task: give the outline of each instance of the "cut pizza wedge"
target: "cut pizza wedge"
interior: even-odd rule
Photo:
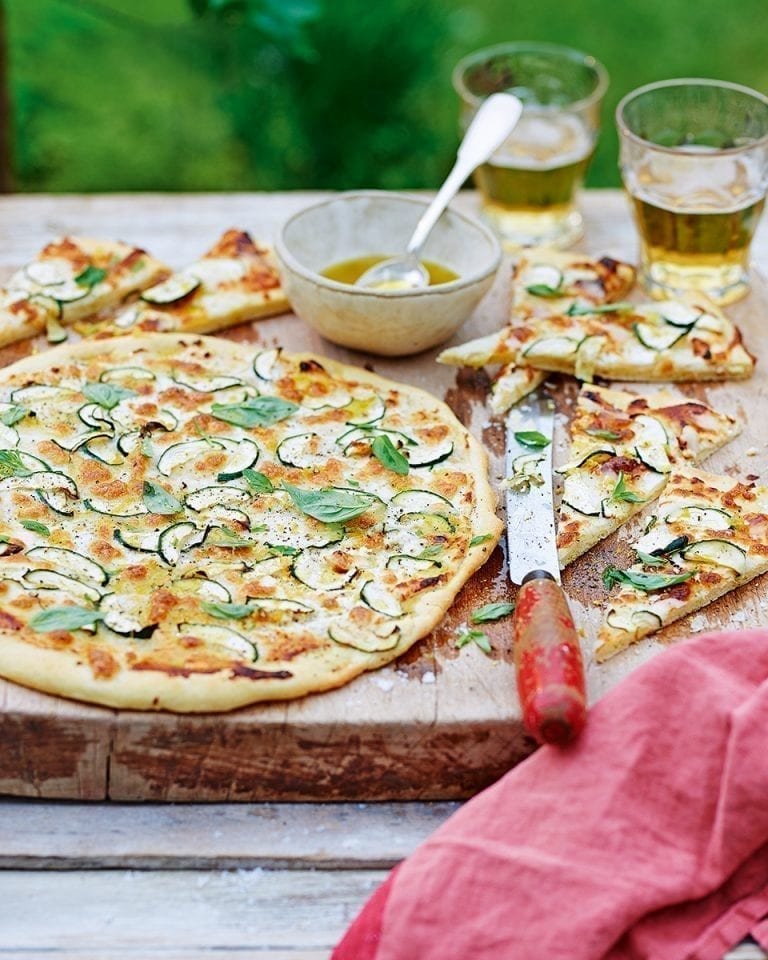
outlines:
[[[621,300],[631,290],[636,278],[636,270],[632,265],[607,257],[598,259],[543,248],[527,252],[517,263],[513,279],[513,299],[511,311],[514,323],[565,312],[569,309],[585,310]],[[505,362],[494,378],[491,387],[490,408],[494,414],[501,415],[540,385],[546,377],[546,371],[513,362]],[[438,358],[438,362],[479,367],[495,361],[499,345],[499,334],[494,334],[445,351]]]
[[[511,314],[514,319],[524,319],[564,312],[574,303],[582,307],[595,306],[618,301],[628,294],[636,281],[636,270],[632,265],[606,256],[598,259],[579,254],[572,254],[545,248],[527,251],[517,262],[513,280],[513,298]]]
[[[65,338],[64,327],[119,306],[127,298],[170,275],[170,269],[141,249],[124,243],[68,236],[48,244],[35,259],[13,274],[0,292],[0,346],[35,336],[47,330],[50,341],[57,342]]]
[[[439,362],[477,367],[489,363],[528,365],[541,370],[570,373],[582,380],[591,381],[595,375],[613,379],[652,381],[704,381],[748,378],[753,373],[755,360],[743,345],[739,329],[715,306],[704,297],[690,296],[686,298],[638,305],[615,304],[592,309],[572,305],[566,312],[514,323],[495,334],[446,350],[437,358]]]
[[[152,332],[209,332],[224,329],[243,322],[281,313],[290,308],[282,290],[277,266],[271,249],[256,242],[245,232],[230,228],[201,259],[159,284],[144,291],[138,301],[123,311],[102,331],[114,334]]]
[[[733,418],[715,411],[706,405],[669,391],[643,395],[585,384],[580,391],[571,428],[572,443],[568,462],[558,471],[564,478],[557,528],[557,545],[562,568],[609,535],[661,494],[674,467],[701,461],[735,437],[742,429]]]
[[[726,593],[768,571],[768,488],[755,483],[687,468],[676,468],[641,539],[634,546],[637,562],[625,571],[608,566],[603,577],[606,586],[619,585],[619,592],[611,598],[598,638],[597,661],[604,661],[639,639],[710,603]]]

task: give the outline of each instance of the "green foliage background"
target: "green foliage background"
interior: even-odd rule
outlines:
[[[507,40],[542,40],[568,44],[592,53],[606,65],[612,80],[604,111],[603,135],[587,182],[595,187],[618,184],[613,109],[624,92],[652,80],[686,75],[731,79],[768,93],[768,57],[765,52],[767,0],[623,0],[378,0],[6,0],[16,188],[31,191],[206,190],[257,190],[374,187],[393,188],[435,187],[450,167],[457,142],[457,103],[450,84],[451,67],[461,55],[478,47]]]

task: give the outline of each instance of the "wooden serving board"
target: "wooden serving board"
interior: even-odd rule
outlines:
[[[67,701],[0,681],[0,794],[48,798],[187,801],[453,799],[466,797],[492,782],[534,748],[522,729],[515,689],[508,621],[487,625],[494,652],[489,658],[473,645],[456,650],[456,634],[477,605],[511,597],[502,546],[464,588],[441,625],[397,663],[361,677],[344,688],[292,702],[259,705],[223,715],[179,715],[114,710]],[[287,216],[320,196],[305,193],[261,195],[148,195],[75,197],[21,196],[0,199],[0,281],[56,234],[67,233],[125,239],[180,267],[196,258],[229,226],[239,226],[269,241]],[[584,638],[591,701],[671,642],[700,629],[755,626],[768,621],[768,585],[758,580],[599,667],[590,656],[600,616],[597,603],[604,594],[599,575],[607,563],[627,560],[626,528],[570,567],[563,580]],[[488,382],[484,373],[461,371],[434,364],[435,351],[404,359],[383,359],[338,348],[324,341],[291,314],[234,329],[226,336],[260,345],[319,352],[429,390],[446,401],[489,450],[493,483],[502,479],[503,429],[489,418],[483,402]],[[768,477],[768,425],[764,421],[768,391],[768,284],[754,272],[752,295],[731,310],[760,364],[749,382],[681,388],[744,421],[743,435],[707,462],[711,470]],[[587,231],[581,250],[635,260],[637,247],[627,205],[618,191],[594,191],[583,197]],[[456,338],[458,343],[502,326],[508,310],[510,264],[505,263],[494,288]],[[556,458],[563,459],[568,409],[576,390],[561,380]],[[0,351],[0,362],[8,363],[46,345],[24,343]],[[766,259],[768,225],[755,241],[755,261]],[[464,194],[456,205],[472,213],[478,208],[475,194]]]

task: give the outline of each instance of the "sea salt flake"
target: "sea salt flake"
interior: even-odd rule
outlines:
[[[436,679],[433,671],[426,671],[421,678],[421,682],[424,684],[434,684]]]

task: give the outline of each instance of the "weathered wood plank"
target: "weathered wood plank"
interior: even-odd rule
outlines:
[[[407,856],[457,809],[457,804],[262,804],[214,805],[118,804],[83,806],[79,804],[0,800],[0,868],[75,870],[101,867],[135,869],[230,869],[259,867],[273,869],[388,869]]]
[[[380,871],[269,871],[257,869],[228,871],[77,871],[64,875],[53,872],[7,871],[0,873],[0,957],[41,954],[51,957],[146,958],[182,956],[186,958],[233,953],[275,960],[280,957],[325,958],[366,899],[387,875]]]

